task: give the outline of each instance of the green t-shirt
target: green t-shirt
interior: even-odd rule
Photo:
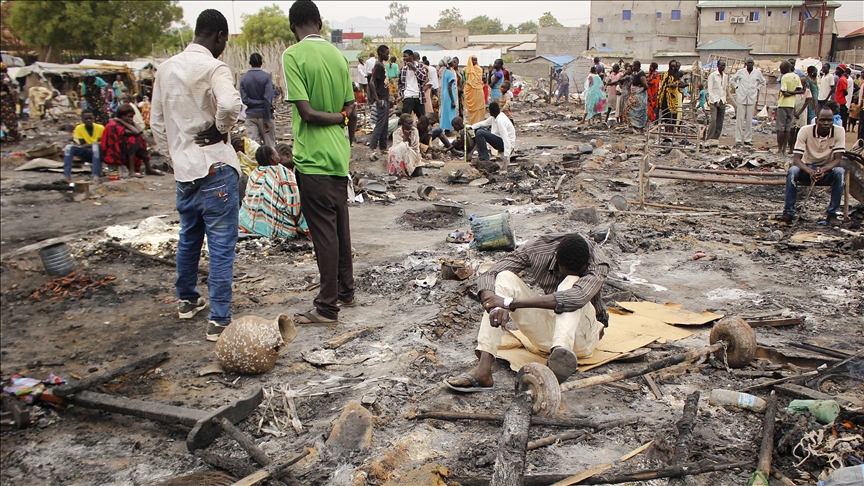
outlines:
[[[386,66],[387,74],[388,78],[398,78],[399,76],[399,67],[397,63],[388,63]]]
[[[314,110],[332,113],[341,113],[345,104],[355,100],[347,60],[339,50],[328,42],[319,38],[311,38],[294,44],[283,53],[283,63],[289,102],[308,101]],[[293,158],[298,172],[307,175],[347,176],[350,158],[350,143],[346,137],[345,128],[341,125],[322,126],[310,125],[302,121],[295,103],[292,113],[294,136]]]

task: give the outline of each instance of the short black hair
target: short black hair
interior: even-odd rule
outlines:
[[[379,59],[384,51],[389,49],[387,45],[383,45],[382,43],[377,49],[377,54]]]
[[[263,63],[263,59],[261,54],[256,52],[255,52],[250,55],[249,62],[252,67],[260,67]]]
[[[194,32],[195,36],[206,37],[221,32],[228,33],[228,24],[227,20],[223,14],[217,10],[213,9],[205,9],[197,18],[195,30]]]
[[[576,272],[582,269],[590,261],[590,248],[588,243],[580,234],[570,234],[562,239],[557,249],[556,253],[558,264],[564,267],[568,270]]]
[[[318,7],[310,0],[296,0],[289,9],[289,20],[296,26],[302,26],[310,24],[314,24],[317,25],[321,23],[321,17]]]
[[[405,49],[403,52],[403,54],[407,53],[408,54],[411,56],[413,56],[414,52],[410,49]]]
[[[498,103],[493,101],[494,102],[490,102],[488,108],[491,115],[493,112],[497,115],[500,111],[500,107]]]
[[[86,115],[90,115],[92,116],[95,114],[89,109],[84,109],[81,114],[82,118]]]

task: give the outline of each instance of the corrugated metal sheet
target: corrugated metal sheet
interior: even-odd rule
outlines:
[[[710,0],[702,0],[697,5],[698,8],[756,8],[761,9],[766,8],[799,7],[803,4],[802,0]],[[828,1],[827,7],[835,8],[840,7],[840,3],[835,1]]]

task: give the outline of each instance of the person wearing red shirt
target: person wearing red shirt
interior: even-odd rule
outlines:
[[[839,78],[836,84],[836,88],[834,98],[840,106],[839,113],[841,117],[844,129],[847,125],[848,117],[847,94],[849,93],[848,85],[848,81],[846,73],[846,64],[841,64],[836,68],[836,73]]]

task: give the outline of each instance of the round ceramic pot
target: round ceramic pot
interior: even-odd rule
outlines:
[[[216,344],[215,350],[217,358],[225,371],[230,373],[249,374],[259,374],[267,372],[273,368],[280,353],[297,337],[297,331],[292,319],[285,314],[281,314],[274,320],[256,316],[245,316],[233,321],[221,334]]]

